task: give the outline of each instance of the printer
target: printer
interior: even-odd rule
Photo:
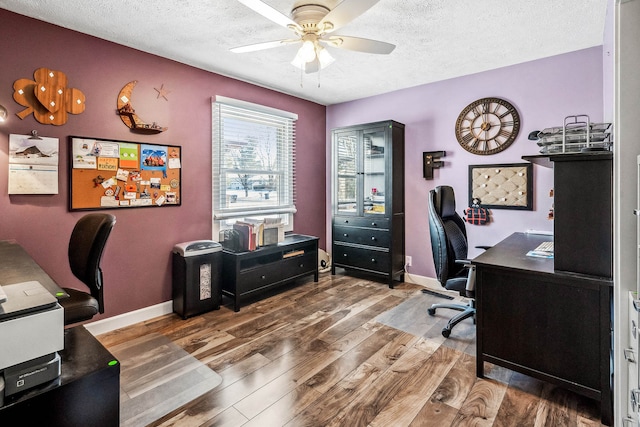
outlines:
[[[4,293],[0,303],[0,368],[0,406],[4,398],[40,384],[56,379],[60,376],[60,358],[57,352],[64,348],[64,320],[63,309],[52,294],[37,281],[29,281],[14,284],[2,285],[0,293]]]

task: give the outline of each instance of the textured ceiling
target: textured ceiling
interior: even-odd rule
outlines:
[[[497,68],[603,44],[607,0],[381,0],[365,13],[335,32],[344,35],[375,39],[395,44],[397,48],[389,55],[377,55],[327,48],[337,61],[317,74],[305,74],[290,64],[297,50],[296,46],[284,46],[264,51],[238,54],[229,52],[230,47],[290,38],[293,33],[258,14],[235,0],[0,0],[1,8],[217,73],[328,105]],[[334,7],[340,0],[314,0],[305,2],[290,0],[264,0],[268,4],[288,16],[293,4],[314,3]]]

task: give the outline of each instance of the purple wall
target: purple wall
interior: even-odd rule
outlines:
[[[84,212],[68,212],[68,136],[72,135],[141,142],[182,145],[182,207],[121,209],[109,211],[117,214],[117,224],[108,243],[102,262],[105,278],[105,318],[171,300],[171,250],[177,242],[211,238],[211,97],[219,94],[297,113],[297,212],[294,231],[321,237],[321,246],[325,248],[325,164],[321,160],[325,153],[326,107],[201,70],[5,11],[0,9],[1,39],[9,42],[1,44],[0,101],[9,111],[9,121],[0,127],[0,239],[16,239],[61,286],[77,287],[78,283],[69,270],[66,252],[69,236],[76,221]],[[42,136],[60,138],[59,195],[7,195],[8,134],[28,134],[35,129]],[[42,67],[62,71],[68,76],[69,86],[80,89],[86,95],[86,110],[80,115],[71,115],[64,126],[41,125],[31,115],[21,121],[15,114],[24,108],[12,99],[14,81],[23,78],[31,79],[35,70]],[[115,113],[117,95],[126,82],[139,80],[133,95],[136,112],[148,122],[155,121],[169,128],[165,133],[149,136],[131,133]],[[156,91],[162,84],[169,92],[168,101],[157,97]]]
[[[601,46],[584,50],[477,74],[420,86],[351,102],[334,105],[327,108],[327,130],[343,126],[392,119],[406,124],[405,154],[406,218],[406,254],[412,256],[413,264],[407,271],[421,276],[435,277],[429,238],[427,214],[427,192],[438,185],[452,185],[456,191],[457,210],[461,213],[468,204],[468,165],[474,165],[523,162],[520,156],[538,154],[538,146],[527,138],[530,131],[562,125],[565,115],[588,114],[593,122],[603,121],[603,59]],[[513,145],[499,154],[488,156],[473,155],[460,148],[454,133],[454,126],[458,115],[464,107],[475,100],[484,97],[498,97],[506,99],[518,109],[521,119],[521,131]],[[553,186],[552,170],[534,165],[534,211],[523,211],[492,209],[493,222],[484,226],[467,226],[471,246],[495,244],[512,233],[529,229],[552,230],[553,224],[546,218],[553,201],[548,195]],[[426,181],[422,176],[422,151],[446,150],[445,166],[435,172],[435,179]],[[327,217],[330,218],[330,195],[326,195]],[[330,135],[327,135],[327,159],[330,159]],[[327,188],[330,188],[330,166],[327,170]],[[470,256],[476,256],[480,250],[472,249]]]

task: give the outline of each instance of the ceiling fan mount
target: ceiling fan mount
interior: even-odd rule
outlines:
[[[306,34],[308,32],[319,33],[323,30],[318,24],[330,11],[327,7],[317,4],[309,4],[305,5],[301,5],[295,8],[291,12],[291,17]],[[290,26],[295,31],[299,30],[294,26]],[[331,28],[332,24],[330,24]]]
[[[280,40],[232,48],[232,52],[239,53],[255,51],[278,47],[283,45],[301,43],[302,45],[291,64],[303,69],[308,73],[316,72],[332,63],[333,59],[323,45],[360,52],[378,54],[389,54],[394,50],[395,46],[389,43],[369,39],[347,36],[329,35],[334,31],[349,23],[375,5],[380,0],[344,0],[332,9],[318,3],[300,4],[293,8],[289,17],[260,0],[237,0],[251,9],[278,24],[290,29],[296,34],[297,38]]]

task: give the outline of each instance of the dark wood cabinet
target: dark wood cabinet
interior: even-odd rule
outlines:
[[[392,288],[395,280],[403,281],[405,259],[404,178],[404,125],[394,121],[386,121],[335,129],[332,132],[332,275],[338,266],[348,271],[356,271],[374,275],[384,279]]]
[[[613,153],[609,151],[594,151],[594,152],[525,156],[523,159],[544,167],[553,168],[554,178],[554,268],[558,271],[564,271],[609,278],[613,276]]]
[[[305,276],[314,275],[314,281],[318,281],[318,237],[293,234],[285,237],[284,241],[276,245],[264,246],[254,251],[242,252],[223,251],[222,286],[222,294],[234,298],[234,311],[239,311],[241,301],[254,295],[271,290]]]
[[[554,171],[554,202],[555,270],[566,271],[611,278],[613,274],[613,259],[612,255],[613,235],[613,201],[612,197],[613,179],[613,157],[611,152],[594,152],[550,156]]]

